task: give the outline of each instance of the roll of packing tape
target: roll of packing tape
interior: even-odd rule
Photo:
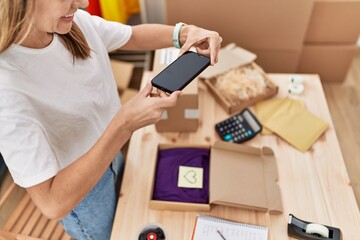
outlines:
[[[325,238],[329,238],[329,229],[326,227],[320,224],[312,223],[306,225],[306,233],[309,234],[316,234],[320,236]]]
[[[289,82],[290,83],[298,84],[302,84],[303,82],[303,77],[298,75],[294,75],[290,77]]]
[[[289,93],[298,95],[302,93],[304,90],[304,85],[302,84],[298,84],[290,83],[288,87],[288,91]]]

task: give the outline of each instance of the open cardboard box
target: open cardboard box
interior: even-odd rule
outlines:
[[[212,146],[206,145],[180,144],[159,144],[158,150],[173,148],[211,148],[210,156],[209,197],[209,204],[203,204],[153,200],[153,194],[157,165],[158,156],[156,156],[156,164],[154,164],[150,202],[150,208],[164,210],[191,211],[209,211],[213,204],[230,206],[274,213],[283,212],[280,188],[278,184],[278,174],[276,161],[273,151],[267,147],[259,148],[219,141]]]
[[[219,51],[219,63],[212,67],[205,70],[200,76],[204,81],[208,88],[211,93],[220,105],[225,109],[228,114],[231,114],[239,111],[260,101],[273,96],[278,92],[278,88],[269,78],[260,66],[259,66],[253,61],[256,59],[256,55],[244,49],[237,47],[233,44],[229,44],[224,48]],[[216,85],[217,77],[239,67],[249,69],[255,71],[261,75],[265,79],[266,87],[262,93],[243,101],[239,101],[235,104],[229,100],[229,98],[221,93]]]

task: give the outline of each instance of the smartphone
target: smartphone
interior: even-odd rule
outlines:
[[[210,65],[210,58],[206,56],[191,51],[187,51],[168,66],[156,76],[152,80],[151,82],[153,86],[168,93],[171,93],[178,90],[181,90],[185,87],[194,79],[204,70]]]

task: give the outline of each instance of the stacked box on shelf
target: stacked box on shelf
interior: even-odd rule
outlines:
[[[357,48],[356,43],[360,33],[360,0],[318,0],[315,1],[307,32],[305,37],[304,46],[302,51],[298,68],[298,72],[303,73],[319,73],[322,81],[331,82],[340,82],[345,80],[348,71],[350,67]]]
[[[312,10],[313,4],[313,0],[246,0],[228,1],[204,0],[190,1],[192,0],[174,1],[166,0],[166,16],[168,24],[174,24],[181,21],[187,23],[196,25],[219,32],[223,39],[223,45],[233,42],[238,46],[249,50],[257,55],[257,63],[267,72],[296,72],[308,24]]]

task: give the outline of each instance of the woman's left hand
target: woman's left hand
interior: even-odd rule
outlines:
[[[180,35],[180,41],[183,45],[180,51],[180,55],[187,51],[192,47],[195,47],[198,53],[205,55],[210,56],[212,66],[218,62],[218,53],[221,46],[222,39],[220,35],[216,32],[197,27],[193,25],[185,25],[181,28]]]

